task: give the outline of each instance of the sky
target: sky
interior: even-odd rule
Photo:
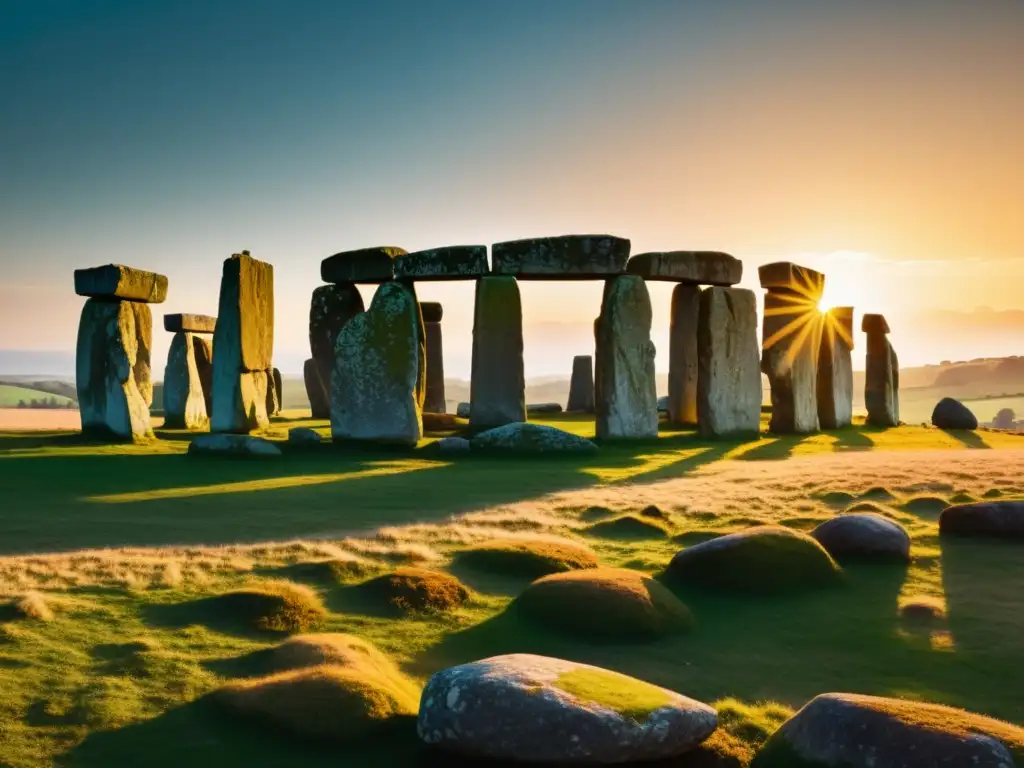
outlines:
[[[73,294],[72,269],[113,262],[158,271],[170,279],[169,299],[154,311],[216,314],[221,262],[242,248],[275,265],[275,356],[282,371],[298,373],[308,352],[308,308],[323,257],[373,244],[417,249],[571,233],[609,233],[631,239],[632,251],[706,249],[729,251],[745,262],[743,286],[758,290],[757,265],[789,259],[826,271],[826,302],[886,313],[902,365],[1024,353],[1024,5],[1016,0],[797,1],[533,0],[505,3],[465,0],[345,2],[282,0],[146,2],[114,0],[0,0],[0,350],[71,351],[83,300]],[[572,355],[589,353],[601,284],[522,283],[527,376],[569,373]],[[469,376],[473,293],[472,283],[422,285],[419,298],[443,302],[446,374]],[[669,285],[651,285],[655,346],[667,350]],[[171,339],[157,321],[153,356],[160,367]]]

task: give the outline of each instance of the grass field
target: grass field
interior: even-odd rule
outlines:
[[[17,407],[22,400],[27,404],[33,400],[44,401],[54,397],[62,407],[73,404],[70,398],[41,391],[13,385],[0,384],[0,407]]]
[[[949,500],[1020,495],[1024,439],[999,432],[949,433],[915,426],[883,431],[859,427],[806,438],[770,438],[740,444],[703,442],[690,432],[664,431],[658,441],[605,447],[586,458],[471,457],[443,461],[426,446],[414,454],[358,453],[325,445],[270,461],[200,460],[185,455],[190,434],[161,430],[159,442],[141,446],[98,446],[69,435],[0,434],[0,590],[14,601],[29,597],[27,609],[0,609],[0,765],[306,766],[348,764],[429,765],[410,730],[343,748],[323,746],[252,724],[223,709],[207,694],[244,672],[246,655],[279,642],[282,636],[246,627],[231,614],[203,612],[199,599],[282,577],[313,588],[328,610],[320,631],[349,632],[374,644],[419,683],[442,667],[513,650],[548,654],[615,669],[719,705],[740,740],[754,747],[784,714],[820,692],[837,690],[903,696],[952,704],[1017,722],[1024,720],[1024,668],[1019,663],[1024,624],[1024,547],[988,542],[938,542],[937,513]],[[772,598],[726,597],[689,588],[675,590],[696,618],[690,633],[642,644],[580,640],[525,620],[508,606],[530,579],[453,564],[453,557],[466,546],[494,539],[571,541],[593,550],[600,563],[658,575],[678,549],[714,534],[775,522],[802,531],[867,498],[908,528],[913,540],[911,566],[848,565],[842,587]],[[404,563],[453,572],[470,590],[468,602],[450,611],[400,616],[369,600],[358,583]],[[900,620],[899,602],[922,597],[936,601],[946,617],[924,628]],[[654,527],[593,526],[653,504],[665,513]],[[358,564],[337,582],[308,564],[327,560]],[[548,423],[592,435],[590,420],[564,418]],[[307,420],[281,418],[269,434],[276,440]],[[746,709],[760,702],[777,702],[771,709]]]

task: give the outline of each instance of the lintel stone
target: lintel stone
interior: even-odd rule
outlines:
[[[732,286],[738,283],[742,280],[743,265],[740,260],[726,253],[707,251],[672,251],[670,252],[651,252],[638,254],[630,258],[626,267],[628,273],[638,275],[648,280],[677,282],[698,285]]]
[[[397,256],[393,262],[395,278],[419,281],[474,280],[489,273],[486,245],[460,245],[420,251]]]
[[[758,270],[761,287],[768,290],[786,289],[816,300],[820,299],[824,289],[825,275],[815,270],[789,262],[775,262],[763,265]]]
[[[509,241],[492,245],[492,273],[496,275],[511,275],[521,279],[554,280],[603,279],[612,276],[624,274],[630,250],[630,240],[603,234],[593,235],[570,235]]]
[[[205,315],[189,314],[169,314],[164,316],[164,330],[173,333],[188,333],[211,334],[215,332],[217,318]]]
[[[890,332],[890,328],[884,316],[880,314],[865,314],[862,319],[862,332],[867,333],[877,333],[886,334]]]
[[[395,259],[408,253],[405,249],[392,246],[379,246],[337,253],[323,260],[321,264],[321,279],[327,283],[353,283],[374,284],[392,281],[395,277]]]
[[[162,303],[166,300],[168,285],[168,281],[166,276],[117,264],[110,264],[97,267],[74,270],[75,294],[87,297],[107,300],[120,299],[145,303]]]

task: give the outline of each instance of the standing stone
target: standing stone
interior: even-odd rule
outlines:
[[[327,397],[327,388],[321,378],[320,370],[316,360],[311,358],[304,362],[304,380],[307,396],[311,405],[312,419],[330,419],[330,403]]]
[[[277,368],[271,368],[268,373],[270,387],[268,385],[266,407],[268,418],[279,415],[283,407],[282,393],[283,389],[283,381],[280,372]]]
[[[152,332],[152,314],[148,304],[133,302],[128,302],[134,314],[137,343],[138,344],[133,369],[133,375],[140,393],[148,409],[152,406],[154,391],[151,366]]]
[[[140,439],[152,436],[149,408],[136,377],[137,373],[145,373],[150,388],[148,351],[151,347],[152,320],[148,305],[130,301],[90,298],[84,305],[79,326],[76,357],[76,382],[83,433],[125,439]]]
[[[889,327],[883,315],[875,314],[865,314],[862,320],[862,330],[867,336],[867,346],[865,385],[865,404],[868,412],[867,423],[879,427],[893,427],[899,425],[899,407],[898,394],[899,382],[898,359],[887,337]]]
[[[698,382],[698,353],[697,332],[701,289],[696,285],[682,283],[675,286],[671,300],[668,399],[669,422],[680,425],[696,425],[698,421],[697,396]]]
[[[210,421],[196,354],[197,347],[202,349],[201,339],[190,332],[178,332],[173,336],[164,373],[163,405],[165,417],[164,426],[169,428],[197,430],[206,428]]]
[[[377,289],[369,309],[349,321],[339,333],[336,348],[336,366],[333,379],[331,417],[332,435],[335,440],[365,440],[415,446],[422,437],[422,413],[417,395],[421,350],[419,339],[420,312],[414,293],[401,283],[384,283]]]
[[[747,289],[712,287],[702,290],[698,323],[698,416],[700,432],[704,437],[717,437],[733,435],[755,435],[759,432],[762,395],[758,348],[756,300],[754,293]]]
[[[354,283],[348,282],[317,287],[313,292],[310,305],[309,326],[309,335],[311,354],[318,368],[318,376],[312,379],[306,376],[307,394],[311,383],[319,382],[324,389],[317,397],[310,395],[310,401],[313,406],[313,419],[330,418],[329,408],[331,384],[335,363],[335,347],[339,331],[346,323],[365,309],[362,297]],[[323,409],[316,407],[323,404]]]
[[[273,266],[252,258],[246,250],[224,261],[220,293],[218,319],[214,339],[212,431],[241,433],[268,426],[267,402],[269,389],[273,387],[272,373],[274,305]]]
[[[820,349],[821,318],[816,299],[809,298],[789,289],[773,288],[766,295],[763,321],[761,369],[769,379],[771,395],[772,411],[769,430],[777,434],[803,434],[815,432],[819,429],[817,398],[817,366]]]
[[[652,312],[649,294],[644,280],[640,276],[628,275],[609,280],[606,284],[598,326],[596,367],[601,384],[596,403],[596,435],[598,439],[621,438],[648,438],[657,436],[658,428],[657,399],[654,365],[655,349],[650,337]]]
[[[432,302],[422,302],[420,307],[425,329],[426,353],[426,385],[423,411],[435,413],[446,413],[446,408],[443,357],[443,347],[441,321],[444,309],[440,303]]]
[[[589,355],[578,355],[573,358],[573,363],[569,396],[566,410],[572,412],[594,413],[595,408],[595,388],[593,370],[593,358]]]
[[[213,385],[213,358],[212,339],[195,335],[193,335],[193,349],[195,361],[204,398],[206,411],[208,418],[212,413]]]
[[[502,276],[491,276],[478,279],[476,287],[472,357],[470,410],[470,425],[478,429],[486,429],[526,420],[521,298],[518,283],[514,277]]]
[[[817,388],[817,401],[820,426],[824,429],[835,429],[849,426],[852,422],[853,394],[852,351],[853,343],[853,307],[834,307],[825,314],[818,361]]]

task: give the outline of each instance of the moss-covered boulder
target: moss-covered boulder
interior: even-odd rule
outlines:
[[[779,526],[758,526],[742,532],[722,536],[684,549],[673,558],[668,568],[669,579],[681,583],[744,593],[777,593],[833,585],[840,579],[841,569],[820,543],[808,535]]]
[[[599,561],[593,551],[586,547],[572,542],[547,539],[498,539],[470,546],[456,553],[453,560],[456,565],[494,573],[533,579],[555,573],[598,567]]]
[[[686,606],[661,583],[641,572],[614,568],[596,568],[549,575],[531,583],[509,608],[528,620],[545,628],[568,634],[589,642],[630,641],[647,641],[686,631],[692,624],[692,615]]]
[[[467,601],[471,595],[468,588],[456,577],[448,573],[410,566],[400,568],[359,585],[357,589],[363,598],[375,603],[378,608],[406,613],[441,612],[453,610]]]
[[[1024,730],[1011,724],[945,706],[896,699],[830,692],[816,697],[782,726],[768,741],[752,762],[752,768],[872,768],[879,766],[974,766],[978,768],[1009,768],[1024,762]]]
[[[490,429],[480,433],[471,440],[473,450],[518,453],[594,453],[599,448],[591,441],[569,432],[551,426],[522,422],[517,422]]]
[[[205,434],[196,437],[189,443],[188,455],[216,455],[237,457],[268,458],[278,457],[282,455],[280,449],[272,441],[248,435],[224,434]]]
[[[422,694],[417,733],[429,745],[489,761],[507,760],[553,763],[622,763],[671,758],[685,753],[706,740],[718,725],[715,709],[682,695],[609,670],[560,659],[524,654],[495,657],[447,669],[433,675]]]

